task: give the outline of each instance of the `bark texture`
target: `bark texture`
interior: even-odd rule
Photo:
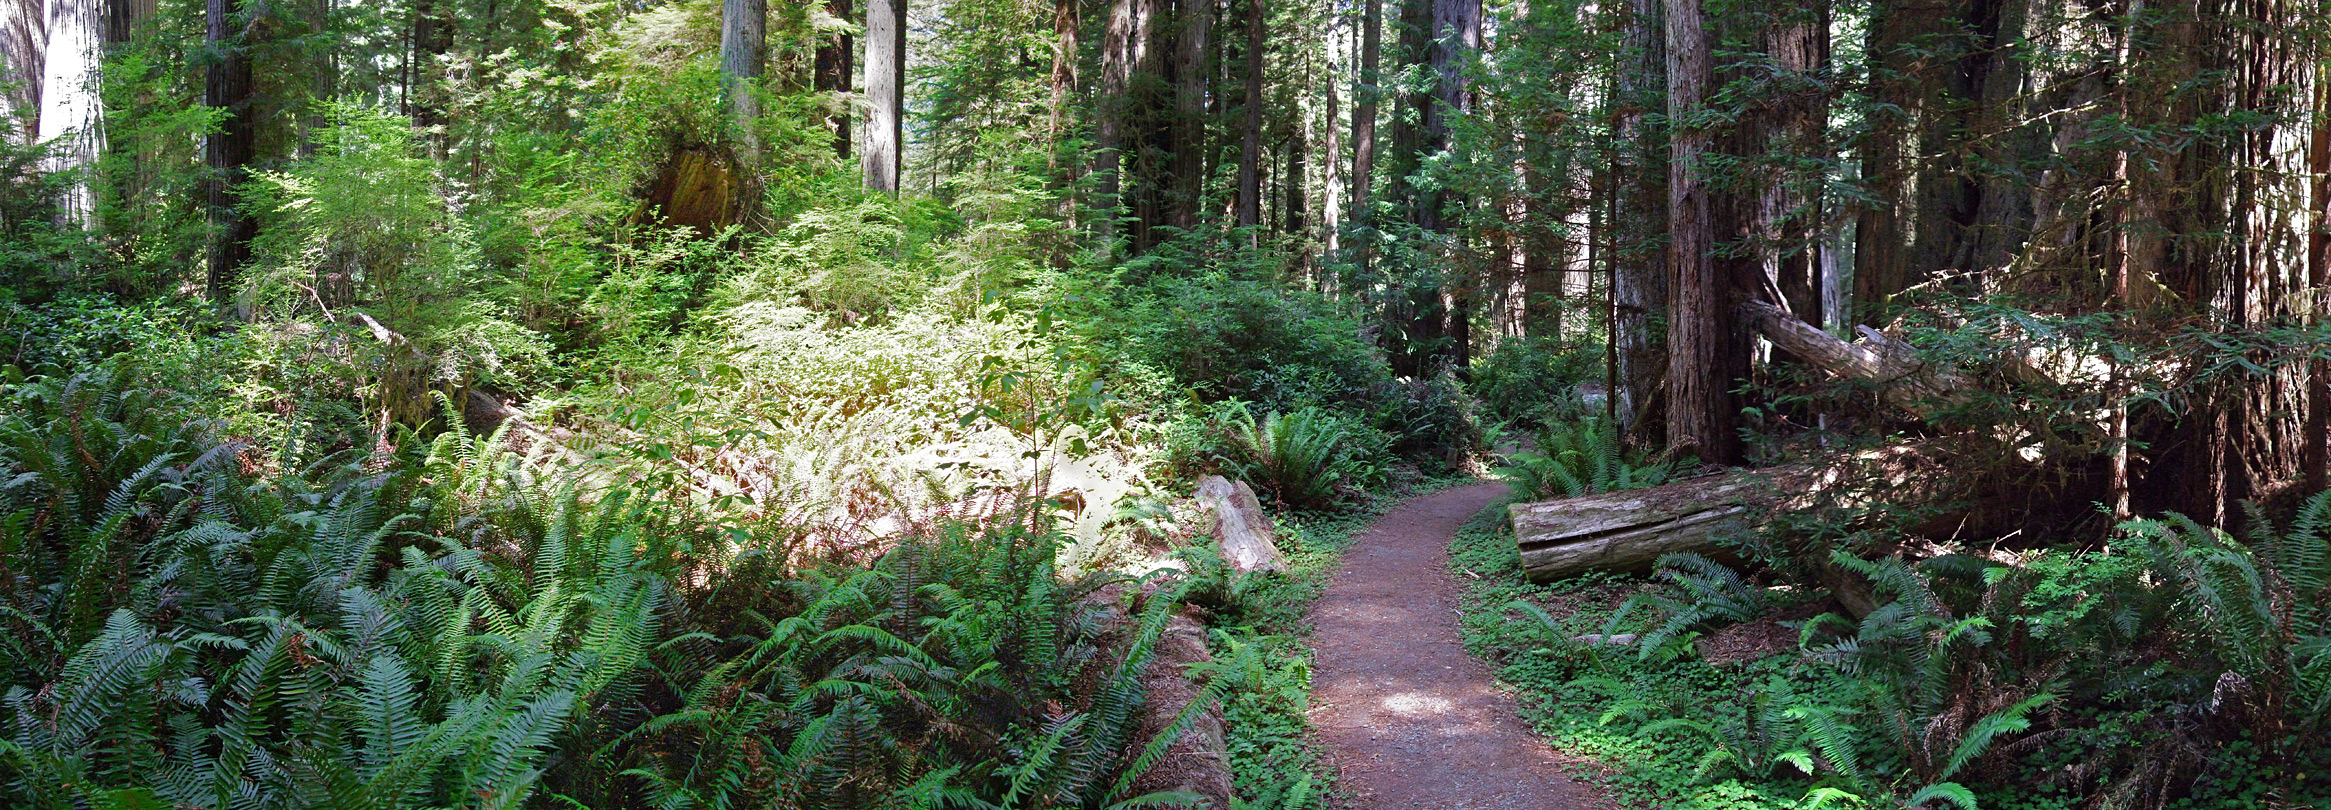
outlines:
[[[865,85],[868,112],[862,157],[864,184],[867,189],[895,194],[899,190],[903,155],[903,84],[905,69],[906,0],[867,0]]]

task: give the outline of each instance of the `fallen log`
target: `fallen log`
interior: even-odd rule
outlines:
[[[1745,474],[1728,474],[1687,480],[1647,489],[1631,490],[1552,501],[1514,504],[1509,507],[1523,566],[1530,580],[1544,582],[1596,570],[1637,571],[1650,568],[1660,556],[1671,553],[1706,553],[1719,549],[1718,538],[1751,528],[1751,510],[1779,499],[1771,480]]]
[[[1849,343],[1800,320],[1777,307],[1761,301],[1747,301],[1740,306],[1751,327],[1780,349],[1831,375],[1877,385],[1880,398],[1923,419],[1932,417],[1939,406],[1962,404],[1971,389],[1966,379],[1947,369],[1935,367],[1919,357],[1914,348],[1865,326],[1858,327],[1863,340]]]
[[[1276,543],[1273,523],[1251,488],[1243,481],[1233,482],[1221,476],[1209,476],[1200,482],[1194,496],[1200,506],[1210,517],[1209,533],[1219,542],[1224,559],[1241,572],[1266,571],[1284,571],[1288,562]]]
[[[1780,512],[1856,506],[1883,501],[1948,502],[1976,486],[1977,477],[1958,474],[1927,445],[1902,445],[1849,455],[1826,464],[1800,464],[1753,471],[1744,470],[1684,480],[1656,487],[1513,505],[1508,508],[1523,566],[1531,581],[1544,582],[1598,570],[1645,571],[1666,553],[1722,554],[1722,539],[1750,531]]]

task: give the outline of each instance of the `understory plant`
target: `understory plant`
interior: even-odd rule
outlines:
[[[620,468],[533,460],[455,426],[385,453],[345,452],[303,469],[269,469],[262,455],[116,368],[9,386],[17,407],[0,421],[0,552],[8,575],[0,579],[0,803],[13,807],[353,808],[516,807],[548,803],[600,807],[1102,807],[1187,805],[1189,797],[1132,788],[1196,716],[1185,710],[1156,729],[1139,722],[1161,627],[1180,610],[1182,585],[1060,575],[1055,564],[1064,541],[1053,503],[1013,491],[921,522],[873,566],[812,563],[753,539],[752,526],[721,522],[690,492],[645,487]],[[1205,686],[1208,701],[1238,686],[1239,664]]]
[[[1627,450],[1614,427],[1600,417],[1588,417],[1574,421],[1549,423],[1533,434],[1538,447],[1515,454],[1494,473],[1527,499],[1540,500],[1655,486],[1664,483],[1674,470],[1672,461],[1647,460]]]
[[[1256,418],[1246,403],[1233,401],[1218,408],[1212,421],[1219,440],[1214,459],[1225,473],[1256,484],[1280,504],[1301,508],[1324,509],[1345,501],[1381,478],[1382,437],[1362,422],[1318,407],[1308,406]]]

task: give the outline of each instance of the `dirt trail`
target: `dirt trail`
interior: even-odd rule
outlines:
[[[1315,686],[1311,718],[1358,809],[1437,808],[1444,810],[1586,810],[1616,806],[1566,775],[1561,766],[1573,762],[1551,749],[1519,718],[1513,698],[1497,687],[1487,666],[1466,654],[1457,613],[1458,586],[1446,565],[1447,547],[1458,527],[1507,490],[1503,484],[1485,482],[1426,496],[1398,506],[1364,532],[1342,560],[1342,568],[1314,610]]]

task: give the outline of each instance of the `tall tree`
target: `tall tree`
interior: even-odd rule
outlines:
[[[834,149],[837,156],[846,160],[851,154],[851,123],[849,98],[854,72],[853,36],[842,32],[835,32],[826,36],[817,48],[814,66],[814,89],[826,95],[830,110],[826,117],[834,133]],[[1074,46],[1075,0],[1060,0],[1061,13],[1066,15],[1063,46],[1073,54]],[[853,7],[851,0],[827,0],[826,11],[833,19],[846,23],[852,19]],[[1055,101],[1056,129],[1060,97],[1057,89],[1060,63],[1055,61],[1056,94]],[[1068,80],[1073,81],[1073,69]]]
[[[1662,151],[1657,148],[1664,134],[1650,126],[1646,113],[1663,98],[1665,63],[1663,6],[1659,0],[1627,0],[1622,45],[1614,86],[1619,164],[1615,203],[1620,211],[1610,226],[1620,243],[1612,253],[1613,268],[1610,284],[1610,372],[1617,386],[1611,408],[1634,442],[1656,444],[1662,439],[1635,418],[1637,413],[1651,413],[1656,392],[1661,391],[1666,363],[1660,352],[1663,336],[1654,329],[1655,318],[1666,310],[1668,283],[1666,255],[1667,180]]]
[[[1174,75],[1174,114],[1169,123],[1172,187],[1167,224],[1186,230],[1196,228],[1205,192],[1206,170],[1208,80],[1211,76],[1212,32],[1215,15],[1215,0],[1180,0],[1178,13],[1179,19],[1178,45],[1172,67]]]
[[[1711,134],[1705,120],[1707,87],[1712,71],[1708,29],[1700,0],[1666,0],[1667,107],[1670,130],[1668,263],[1671,271],[1666,412],[1669,448],[1714,463],[1731,463],[1738,458],[1731,394],[1732,381],[1725,372],[1732,322],[1727,287],[1712,256],[1711,210],[1702,157],[1710,150]]]
[[[1762,30],[1763,49],[1772,67],[1773,97],[1762,105],[1762,120],[1757,122],[1764,159],[1771,166],[1760,174],[1754,234],[1760,275],[1782,298],[1777,303],[1808,324],[1823,326],[1820,238],[1821,169],[1808,173],[1803,167],[1829,165],[1823,133],[1827,114],[1825,74],[1829,59],[1828,3],[1821,2],[1782,8]]]
[[[903,127],[907,0],[867,0],[865,83],[868,111],[862,162],[865,188],[894,194],[899,190],[903,155]]]
[[[767,0],[724,0],[721,17],[721,78],[732,121],[742,141],[744,152],[749,156],[758,152],[757,128],[760,117],[758,83],[767,65]]]
[[[1853,306],[1858,323],[1877,324],[1891,298],[1911,284],[1909,261],[1910,223],[1916,212],[1908,151],[1910,134],[1930,93],[1927,50],[1941,25],[1948,3],[1874,3],[1867,28],[1865,50],[1872,98],[1858,162],[1870,199],[1856,214]]]
[[[1253,227],[1261,223],[1262,196],[1261,185],[1263,99],[1266,10],[1264,0],[1246,0],[1245,89],[1242,122],[1242,143],[1237,176],[1236,219],[1239,227]]]
[[[1354,110],[1351,123],[1353,160],[1350,178],[1351,220],[1356,225],[1366,225],[1377,148],[1376,129],[1380,91],[1380,56],[1383,0],[1363,0],[1364,7],[1355,84],[1353,91]],[[1362,269],[1366,270],[1367,252],[1364,242],[1360,262]]]
[[[1480,49],[1482,28],[1481,0],[1433,0],[1433,38],[1429,63],[1437,79],[1432,101],[1424,108],[1426,149],[1437,154],[1451,148],[1451,121],[1471,115],[1475,112],[1474,93],[1465,67]],[[1478,262],[1465,261],[1463,256],[1451,256],[1446,265],[1440,308],[1446,313],[1444,360],[1451,367],[1462,369],[1470,366],[1472,342],[1471,324],[1477,287],[1481,286]],[[1462,205],[1460,196],[1451,193],[1446,184],[1440,184],[1419,203],[1417,225],[1429,232],[1443,231],[1454,218],[1452,208]]]
[[[443,84],[446,59],[451,51],[457,33],[452,0],[414,0],[410,35],[413,69],[412,89],[409,93],[406,111],[415,127],[423,132],[433,157],[443,161],[450,152],[451,134],[445,130],[445,115],[449,92]],[[727,27],[724,17],[724,36]]]
[[[29,142],[37,137],[47,32],[46,3],[42,0],[0,0],[0,80],[7,83],[0,97],[0,116],[4,116],[7,138],[12,142]]]
[[[207,257],[207,287],[213,306],[224,309],[230,306],[241,269],[251,258],[251,242],[257,234],[257,223],[237,205],[232,192],[246,179],[257,154],[258,128],[250,51],[262,23],[249,6],[249,0],[205,0],[206,43],[212,52],[205,76],[204,103],[220,116],[219,128],[204,138],[204,154],[209,173],[203,188],[213,233]]]
[[[64,222],[77,226],[88,226],[95,209],[94,187],[89,176],[103,145],[102,114],[98,96],[104,27],[102,0],[46,0],[47,23],[36,140],[56,143],[47,166],[49,171],[75,173],[75,179],[59,202],[59,216]]]
[[[2309,223],[2307,263],[2306,307],[2310,321],[2319,327],[2328,322],[2331,286],[2331,80],[2326,80],[2324,67],[2318,66],[2315,73],[2314,113],[2308,152]],[[2306,491],[2321,492],[2331,480],[2331,363],[2318,358],[2310,363],[2308,370],[2307,408],[2302,457]],[[2117,465],[2125,465],[2125,451]]]

